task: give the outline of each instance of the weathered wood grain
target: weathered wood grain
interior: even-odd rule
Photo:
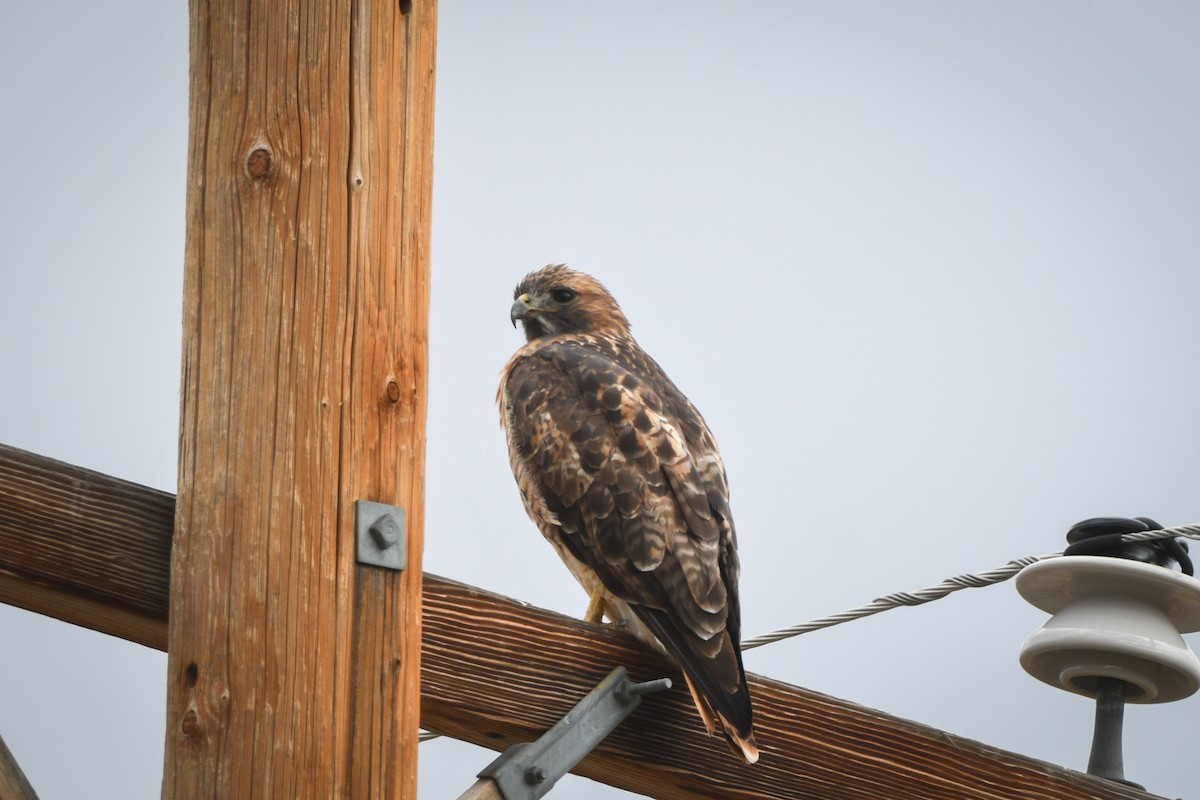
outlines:
[[[435,1],[277,0],[249,3],[191,0],[191,77],[179,489],[172,557],[164,798],[415,798],[419,694],[421,554],[423,519]],[[354,504],[359,498],[389,503],[407,510],[407,571],[397,573],[355,562]]]
[[[824,798],[828,800],[949,800],[1145,800],[1153,795],[987,746],[820,694],[751,674],[763,760],[751,768],[739,763],[718,740],[705,736],[684,689],[652,694],[575,772],[655,798]],[[424,576],[424,631],[421,697],[423,727],[498,750],[539,737],[616,665],[626,665],[635,681],[675,675],[667,663],[618,633],[435,576]],[[127,513],[123,552],[149,572],[166,569],[161,545],[169,539],[171,526],[152,503],[134,502]],[[155,492],[103,476],[95,482],[85,478],[77,513],[88,519],[104,517],[115,498]],[[37,462],[31,478],[16,479],[13,469],[0,467],[0,499],[6,496],[12,483],[54,482],[56,469],[77,470],[30,454],[17,456],[0,446],[0,464]],[[103,561],[111,540],[84,532],[70,550]],[[99,569],[74,572],[70,592],[91,595]],[[160,626],[166,627],[166,594],[150,606]],[[64,553],[67,536],[46,536],[53,553]],[[21,528],[24,520],[19,516],[0,520],[0,530]],[[55,607],[33,609],[55,614]]]
[[[48,615],[149,646],[165,649],[165,604],[169,582],[170,531],[174,520],[175,499],[172,495],[9,447],[0,445],[0,601]]]
[[[0,797],[4,800],[37,800],[37,795],[2,738],[0,736]]]

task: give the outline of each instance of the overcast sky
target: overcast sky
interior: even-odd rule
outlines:
[[[705,414],[726,459],[741,544],[744,630],[750,636],[1022,556],[1061,550],[1066,529],[1083,517],[1149,515],[1168,525],[1200,522],[1200,314],[1200,4],[1156,2],[613,2],[443,2],[439,14],[426,570],[577,616],[587,600],[521,510],[493,405],[498,370],[522,340],[507,319],[512,287],[528,270],[562,260],[599,276],[623,305],[639,339]],[[0,15],[0,441],[171,492],[175,490],[187,121],[187,3],[147,0],[119,3],[7,3]],[[1046,619],[1005,584],[747,652],[748,669],[1054,763],[1085,769],[1093,719],[1091,702],[1030,679],[1016,661],[1021,641]],[[166,655],[0,605],[0,731],[43,799],[156,797],[160,790]],[[1126,721],[1126,775],[1165,797],[1196,796],[1200,698],[1129,708]],[[421,797],[456,797],[493,754],[441,739],[421,746]],[[552,796],[603,800],[627,794],[573,777]]]

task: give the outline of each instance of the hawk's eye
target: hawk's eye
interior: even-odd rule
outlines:
[[[569,303],[576,298],[577,294],[575,291],[567,288],[558,288],[551,290],[550,294],[554,301],[561,304]]]

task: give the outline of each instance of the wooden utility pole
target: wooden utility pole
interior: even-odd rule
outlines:
[[[171,571],[165,798],[415,798],[419,675],[432,134],[436,5],[432,0],[264,0],[248,3],[190,0],[190,117],[179,487]],[[361,498],[396,505],[407,511],[407,568],[399,573],[355,562],[354,502]]]

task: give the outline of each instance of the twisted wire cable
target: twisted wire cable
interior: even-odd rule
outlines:
[[[980,573],[958,575],[947,579],[936,585],[913,591],[889,594],[862,606],[743,640],[741,644],[742,651],[869,616],[903,606],[914,606],[940,599],[959,590],[988,586],[1007,581],[1032,563],[1062,556],[1062,551],[1041,556],[1030,556],[1014,559],[999,567]],[[1200,523],[1159,530],[1122,534],[1121,541],[1130,543],[1177,537],[1200,539]]]

